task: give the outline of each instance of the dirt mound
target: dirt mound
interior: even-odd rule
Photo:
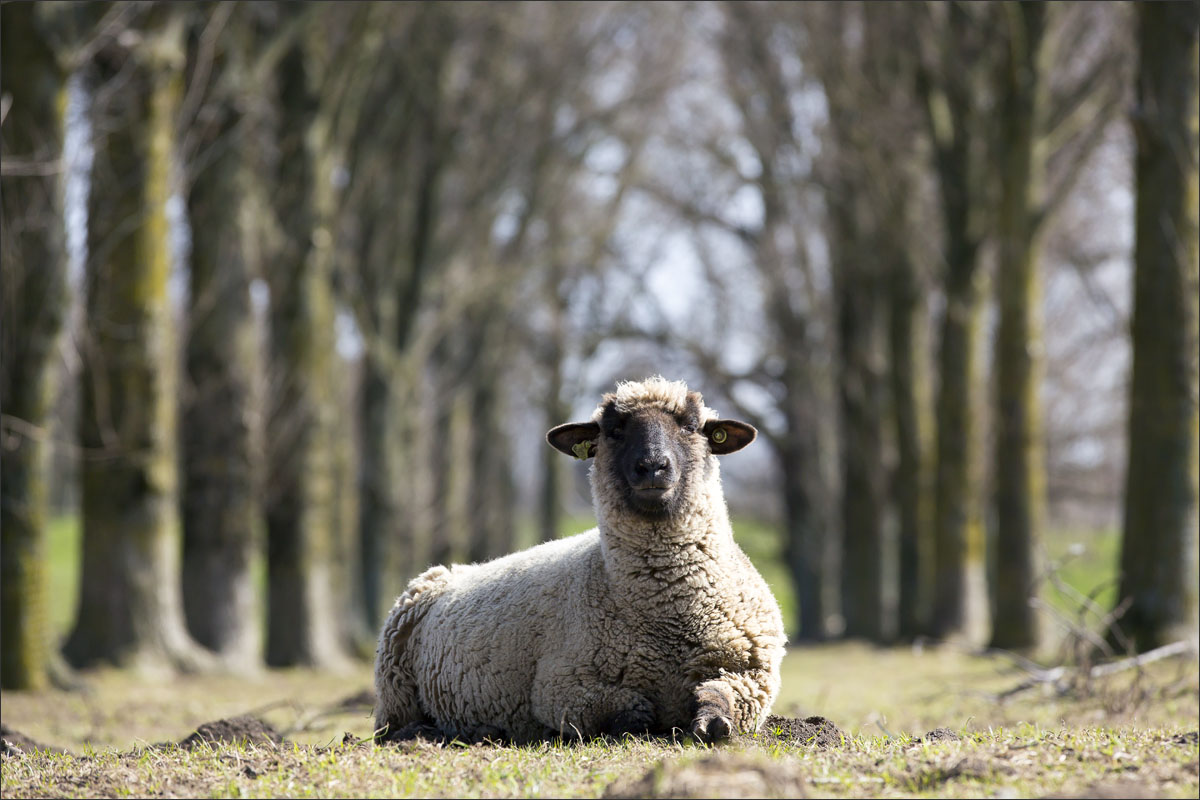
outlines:
[[[363,689],[363,690],[347,696],[338,701],[333,707],[338,710],[355,711],[364,708],[371,709],[375,706],[376,698],[374,691],[370,689]]]
[[[56,753],[66,753],[65,749],[45,745],[35,741],[24,735],[0,724],[0,755],[7,757],[18,757],[38,751],[46,751]]]
[[[932,730],[927,733],[922,737],[916,739],[914,743],[928,743],[944,741],[960,741],[961,737],[951,729],[944,727],[940,727]]]
[[[240,716],[201,724],[193,734],[178,742],[181,748],[191,749],[203,743],[221,743],[275,745],[282,743],[282,737],[271,725],[256,717]]]
[[[1200,732],[1196,731],[1192,731],[1176,735],[1172,740],[1173,743],[1181,745],[1193,745],[1200,742]]]
[[[769,715],[756,734],[742,735],[735,738],[745,741],[775,741],[821,748],[842,747],[846,737],[836,725],[824,717],[814,716],[803,719]]]
[[[804,797],[808,795],[807,786],[798,768],[754,753],[717,750],[695,761],[681,761],[677,759],[663,759],[637,779],[617,779],[604,792],[604,798],[753,798]]]

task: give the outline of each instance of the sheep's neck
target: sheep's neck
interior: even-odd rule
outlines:
[[[626,584],[630,591],[646,590],[660,592],[664,586],[674,585],[684,575],[717,563],[730,556],[730,548],[735,547],[725,505],[720,492],[707,495],[709,502],[663,521],[650,521],[632,514],[600,511],[601,544],[605,569],[614,584]]]

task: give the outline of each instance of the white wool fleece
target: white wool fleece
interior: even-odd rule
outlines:
[[[733,539],[715,457],[703,437],[695,437],[685,468],[693,471],[681,513],[653,522],[626,508],[617,489],[607,484],[609,449],[600,435],[590,476],[599,528],[481,564],[434,567],[413,580],[393,608],[380,636],[376,665],[376,725],[394,736],[410,726],[431,726],[448,735],[473,740],[489,737],[528,741],[554,735],[587,737],[616,730],[689,731],[699,704],[715,704],[739,732],[755,730],[766,717],[780,686],[779,667],[785,644],[781,614],[769,588]],[[649,405],[679,414],[691,394],[683,383],[653,379],[640,383],[624,383],[603,402],[615,401],[621,412]],[[705,419],[716,416],[700,403]]]

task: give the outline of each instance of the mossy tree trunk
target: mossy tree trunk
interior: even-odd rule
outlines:
[[[846,636],[885,642],[894,635],[894,609],[886,607],[884,559],[887,555],[884,541],[883,520],[886,503],[886,469],[883,443],[886,393],[882,360],[883,309],[879,266],[863,253],[863,243],[874,237],[864,228],[860,198],[851,180],[846,180],[830,193],[832,242],[840,353],[838,381],[842,446],[841,514],[843,527],[841,574],[841,603]]]
[[[816,407],[819,401],[815,398],[808,365],[797,363],[804,357],[797,355],[784,368],[782,380],[788,388],[784,407],[787,434],[774,442],[780,470],[785,532],[784,556],[796,590],[798,609],[794,639],[802,641],[822,641],[840,632],[834,621],[838,614],[838,540],[831,530],[828,492],[824,486],[824,470],[821,461],[822,444],[819,436]],[[791,331],[799,336],[788,340],[797,343],[805,340],[799,326],[792,326]]]
[[[1000,204],[997,217],[998,255],[996,290],[999,321],[995,341],[995,459],[994,468],[996,525],[994,613],[991,645],[1000,649],[1034,650],[1042,643],[1041,616],[1032,601],[1038,594],[1038,540],[1045,513],[1044,451],[1039,392],[1041,363],[1040,216],[1045,200],[1046,142],[1042,129],[1046,106],[1045,41],[1047,9],[1041,2],[1007,5],[1008,50],[1000,72],[1001,132]]]
[[[1137,5],[1140,26],[1136,116],[1136,193],[1134,303],[1132,327],[1133,355],[1119,601],[1133,600],[1120,625],[1139,651],[1197,635],[1197,411],[1198,173],[1198,32],[1200,5],[1194,1]]]
[[[75,625],[63,649],[68,660],[79,667],[102,662],[145,667],[197,667],[212,663],[186,634],[179,592],[176,427],[175,341],[167,286],[172,263],[166,205],[172,189],[170,177],[176,117],[182,90],[183,43],[181,19],[168,9],[159,9],[130,51],[114,41],[98,53],[91,68],[96,87],[105,87],[103,106],[94,101],[91,112],[95,151],[88,210],[87,331],[82,379],[81,438],[85,453],[82,469],[83,547],[79,604]]]
[[[411,414],[404,412],[416,395],[415,369],[409,351],[427,281],[434,268],[432,248],[439,219],[439,186],[445,169],[451,137],[446,129],[443,67],[449,56],[454,29],[448,9],[431,4],[390,10],[381,23],[390,26],[384,40],[403,57],[389,59],[390,81],[373,80],[374,70],[363,71],[362,105],[354,109],[353,138],[347,150],[351,174],[347,208],[359,227],[358,262],[349,270],[362,295],[353,301],[365,343],[358,419],[361,448],[358,455],[359,507],[357,530],[360,558],[357,568],[364,621],[374,631],[380,624],[391,594],[424,567],[417,554],[417,527],[413,522],[414,499],[402,482],[415,457]]]
[[[252,556],[258,550],[261,515],[256,492],[258,481],[253,442],[252,382],[258,368],[256,337],[250,303],[251,272],[247,255],[243,197],[247,197],[243,106],[246,98],[237,95],[246,29],[237,11],[221,33],[228,46],[217,55],[211,93],[202,99],[195,121],[186,121],[185,136],[192,144],[187,203],[191,232],[190,286],[181,425],[182,464],[183,598],[189,629],[196,640],[236,668],[250,668],[261,656],[261,626],[250,570]],[[195,68],[203,24],[198,25],[189,45],[189,72]]]
[[[830,100],[829,154],[825,160],[825,201],[838,339],[837,384],[842,477],[840,489],[842,535],[841,604],[846,636],[884,642],[895,634],[895,614],[888,594],[893,562],[884,533],[884,518],[887,508],[884,426],[887,406],[883,341],[885,317],[883,278],[887,268],[875,254],[883,250],[883,215],[875,211],[876,194],[883,194],[884,175],[866,165],[874,145],[869,121],[848,112],[853,103],[876,93],[877,63],[887,51],[878,40],[876,20],[864,14],[860,22],[864,30],[862,47],[839,49],[819,71],[826,75],[824,88]],[[830,27],[842,31],[850,22],[851,6],[835,6],[830,11]],[[861,84],[848,86],[842,69],[863,75]]]
[[[271,400],[267,423],[267,556],[268,568],[267,663],[273,666],[339,666],[345,658],[338,623],[342,606],[334,595],[334,456],[332,444],[334,329],[335,314],[331,274],[333,238],[329,225],[332,214],[331,174],[323,146],[327,132],[321,127],[310,59],[302,43],[296,43],[282,58],[278,69],[279,125],[278,172],[272,200],[283,240],[269,274],[271,293],[270,324]]]
[[[936,438],[934,600],[932,631],[942,638],[960,638],[979,644],[987,637],[988,607],[985,567],[985,544],[980,495],[981,455],[974,397],[979,385],[977,349],[981,324],[980,294],[975,273],[975,256],[961,253],[951,261],[946,288],[946,307],[941,325],[938,362],[940,379],[936,400]]]
[[[989,620],[981,494],[981,445],[975,398],[980,385],[978,356],[982,318],[980,254],[986,204],[986,117],[980,107],[979,78],[987,69],[983,20],[975,17],[983,12],[957,2],[946,7],[945,19],[929,35],[938,37],[941,60],[933,69],[923,64],[916,75],[933,145],[933,164],[939,191],[943,233],[943,276],[944,308],[941,319],[937,360],[939,381],[935,402],[936,428],[934,599],[931,627],[934,635],[981,644],[987,639]]]
[[[432,349],[429,392],[431,396],[431,434],[428,438],[429,490],[429,537],[428,560],[429,564],[446,564],[462,556],[454,526],[453,496],[456,483],[454,475],[454,446],[456,439],[456,406],[458,402],[459,351],[458,342],[462,332],[453,329],[445,332]]]
[[[896,449],[896,461],[892,488],[898,516],[898,583],[897,614],[898,632],[901,637],[910,638],[927,632],[931,594],[928,590],[933,552],[929,453],[930,433],[928,370],[926,358],[927,329],[925,307],[915,264],[908,254],[899,250],[891,265],[887,290],[891,419]]]
[[[724,23],[718,43],[721,57],[723,89],[738,111],[737,123],[761,168],[752,183],[762,200],[762,223],[749,228],[723,222],[721,216],[703,212],[704,204],[683,209],[698,222],[717,222],[746,245],[765,294],[764,323],[778,347],[762,366],[769,379],[767,391],[777,398],[780,422],[772,432],[760,416],[757,425],[771,441],[780,470],[781,504],[784,516],[784,557],[797,593],[798,613],[793,636],[796,640],[819,641],[839,633],[839,531],[832,521],[834,513],[829,475],[823,463],[832,449],[827,420],[837,401],[829,400],[830,376],[821,363],[819,330],[826,327],[808,279],[808,251],[802,244],[784,252],[780,245],[788,239],[801,243],[808,234],[791,219],[794,164],[802,151],[791,133],[797,129],[791,113],[790,91],[777,49],[763,46],[773,31],[769,4],[722,3]],[[702,366],[716,374],[723,372],[722,359],[708,354]],[[754,425],[753,411],[744,408],[739,411]]]
[[[0,685],[5,689],[38,689],[46,685],[51,661],[50,633],[46,616],[47,454],[44,440],[51,402],[55,357],[68,303],[67,272],[63,218],[63,164],[65,76],[38,25],[36,4],[5,4],[0,11],[0,70],[3,94],[10,105],[1,130],[6,173],[2,181],[2,220],[0,286],[3,292],[0,409],[6,417],[0,433],[0,590]]]
[[[551,341],[546,343],[547,355],[545,361],[547,380],[546,394],[543,400],[544,424],[548,432],[552,427],[565,423],[572,410],[563,400],[563,352],[562,337],[564,333],[563,314],[563,304],[556,295],[551,300],[550,312],[553,316]],[[538,505],[539,540],[543,542],[555,540],[562,534],[562,492],[564,461],[562,454],[548,445],[541,450],[542,470],[542,479],[539,486]]]
[[[468,558],[476,563],[512,552],[515,542],[514,497],[515,488],[511,476],[509,416],[505,411],[503,383],[507,353],[501,326],[506,323],[504,309],[492,307],[473,315],[476,327],[472,334],[474,341],[470,356],[469,385],[470,424],[466,514],[468,525]]]
[[[839,339],[838,370],[842,462],[841,513],[843,532],[842,603],[847,635],[885,641],[896,635],[903,601],[904,634],[915,634],[930,549],[922,546],[928,524],[919,512],[928,489],[923,478],[920,422],[925,414],[921,366],[922,301],[915,262],[917,219],[923,204],[913,176],[921,144],[911,87],[917,53],[896,34],[911,30],[911,17],[886,4],[832,4],[806,8],[804,33],[811,43],[807,60],[826,97],[830,112],[822,156],[816,165],[824,195]],[[843,39],[847,30],[859,31],[853,40]],[[893,501],[901,513],[892,517]],[[894,451],[903,463],[895,466]]]

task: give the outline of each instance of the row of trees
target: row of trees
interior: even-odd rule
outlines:
[[[1023,649],[1040,643],[1038,541],[1045,519],[1041,282],[1047,242],[1095,235],[1059,224],[1130,103],[1135,110],[1137,223],[1130,442],[1121,597],[1133,599],[1125,621],[1143,649],[1196,629],[1196,4],[785,4],[17,4],[3,4],[3,686],[40,686],[56,661],[45,618],[46,445],[74,434],[52,428],[53,398],[77,393],[83,558],[78,619],[62,650],[68,662],[246,668],[256,664],[337,666],[354,649],[368,651],[387,599],[428,562],[492,557],[518,546],[522,473],[535,473],[538,537],[560,535],[566,486],[550,448],[525,456],[521,448],[616,378],[678,371],[758,427],[771,447],[786,559],[799,599],[793,639],[934,635]],[[91,144],[83,281],[69,275],[63,163],[69,85],[81,86]],[[55,386],[63,330],[78,341],[82,368]],[[991,495],[985,498],[984,418],[994,434]],[[990,600],[984,507],[995,509]],[[265,560],[266,614],[260,614],[253,567]],[[990,360],[994,394],[981,415],[982,369]],[[173,243],[190,241],[185,269],[174,269]],[[172,303],[174,275],[187,276],[183,301]],[[997,312],[985,359],[985,308]],[[183,199],[183,222],[168,217],[171,197]],[[689,262],[666,280],[656,263]]]

